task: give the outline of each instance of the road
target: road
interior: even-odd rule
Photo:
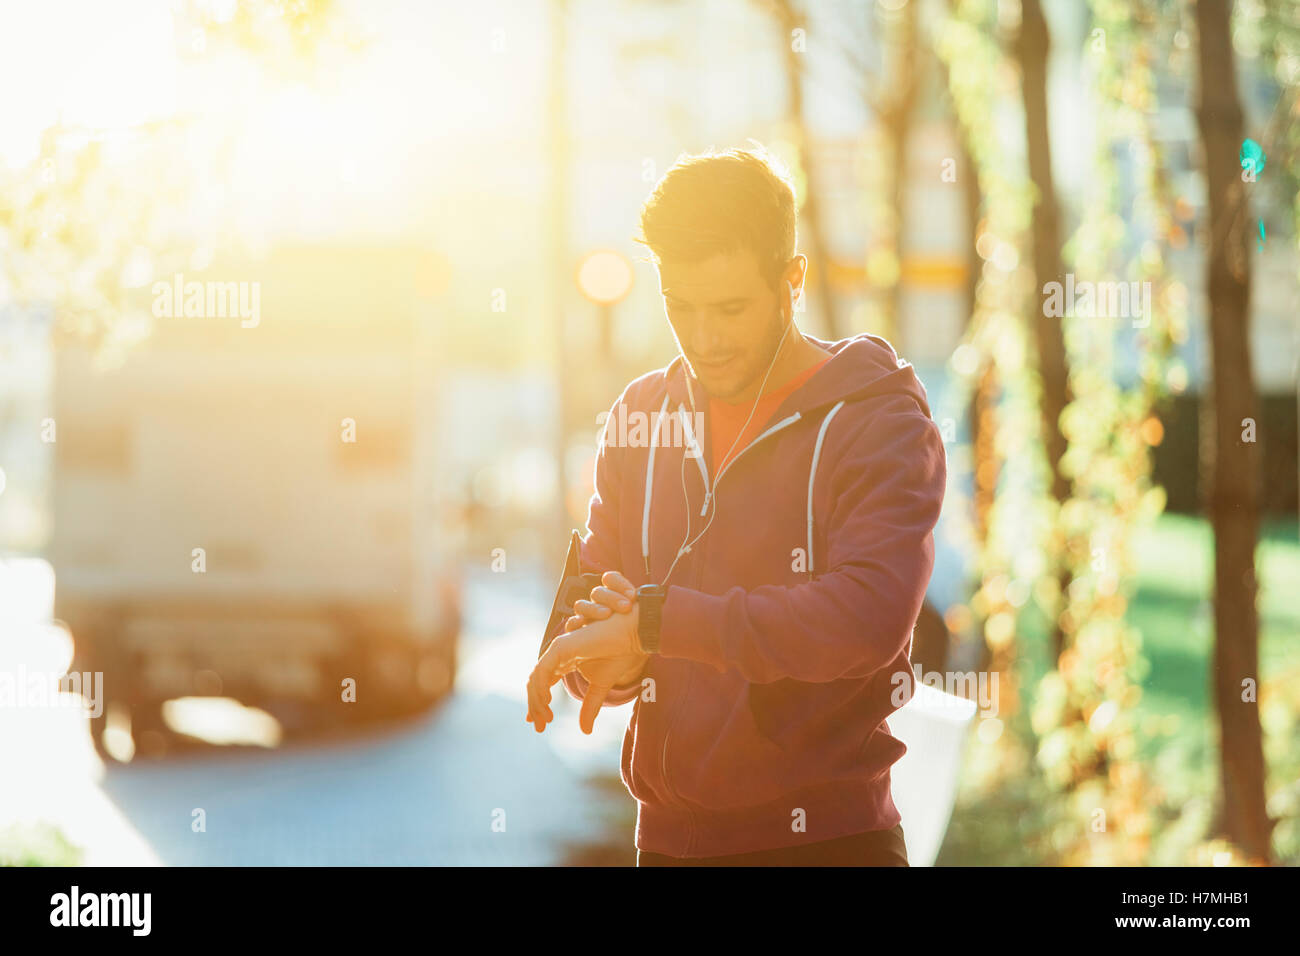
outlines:
[[[468,576],[460,673],[455,694],[434,712],[406,724],[276,749],[206,747],[179,757],[104,766],[92,751],[82,710],[0,708],[0,766],[13,772],[0,794],[0,828],[16,820],[53,822],[84,850],[86,864],[169,865],[552,865],[565,862],[573,845],[610,840],[610,820],[631,797],[594,789],[585,782],[597,771],[617,773],[619,747],[630,709],[607,709],[590,739],[577,729],[577,705],[557,688],[557,723],[540,736],[525,720],[524,688],[553,585],[540,574],[513,570],[507,574],[479,573]],[[0,664],[31,658],[34,643],[11,625],[0,641]],[[631,842],[631,832],[611,836]]]
[[[577,728],[578,705],[558,687],[555,692],[556,721],[541,736],[525,721],[525,680],[532,665],[554,583],[540,570],[512,570],[508,573],[473,572],[466,579],[465,622],[456,692],[432,713],[388,728],[350,728],[304,741],[291,732],[278,748],[204,745],[173,756],[106,765],[93,753],[82,699],[59,694],[76,707],[15,707],[0,694],[0,846],[6,826],[14,822],[54,824],[83,852],[83,863],[98,865],[555,865],[571,862],[632,862],[634,804],[617,779],[621,740],[631,708],[605,708],[589,738]],[[976,704],[920,685],[914,698],[889,721],[909,751],[892,769],[893,793],[904,819],[912,865],[930,865],[937,855],[953,803],[967,728]],[[60,673],[72,653],[65,632],[47,621],[53,583],[48,564],[44,582],[15,570],[19,563],[0,561],[0,681],[18,668]]]

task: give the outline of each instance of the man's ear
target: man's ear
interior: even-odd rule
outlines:
[[[794,304],[802,294],[806,278],[808,261],[806,256],[798,254],[791,261],[791,267],[787,272],[788,281],[792,288],[791,309],[793,313]]]

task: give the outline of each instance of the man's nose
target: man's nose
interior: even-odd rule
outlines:
[[[705,320],[696,323],[692,331],[691,342],[692,349],[698,354],[705,355],[715,355],[729,351],[729,343],[715,329],[710,321]]]

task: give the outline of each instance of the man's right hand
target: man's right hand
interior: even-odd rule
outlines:
[[[613,613],[630,613],[635,599],[635,588],[620,572],[608,571],[602,577],[602,585],[593,589],[588,600],[579,600],[574,603],[575,614],[566,620],[563,631],[570,632],[592,622],[606,619]],[[579,671],[592,685],[627,687],[638,681],[648,655],[642,652],[618,657],[587,661],[577,667]]]

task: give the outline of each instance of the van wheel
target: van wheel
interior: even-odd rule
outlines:
[[[162,716],[162,701],[152,700],[133,705],[130,710],[131,726],[131,733],[137,755],[145,757],[164,757],[172,747],[174,739]]]
[[[110,722],[109,717],[118,706],[117,702],[105,695],[101,701],[100,715],[96,716],[93,712],[89,716],[89,731],[93,747],[100,759],[106,762],[119,762],[116,756],[111,753],[105,744],[104,736]]]
[[[457,669],[457,647],[454,639],[435,652],[421,659],[416,674],[419,693],[426,705],[433,705],[449,697],[454,689]]]

